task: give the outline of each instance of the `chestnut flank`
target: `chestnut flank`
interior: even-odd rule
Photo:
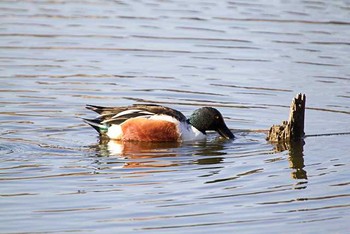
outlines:
[[[179,131],[176,124],[168,121],[140,118],[134,118],[128,120],[121,125],[122,130],[123,134],[122,141],[139,141],[158,142],[175,141],[179,141],[180,137]]]

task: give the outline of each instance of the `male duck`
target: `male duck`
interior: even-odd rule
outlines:
[[[154,142],[177,141],[192,141],[205,139],[207,130],[213,130],[217,132],[223,137],[227,139],[234,139],[234,135],[226,125],[221,114],[217,109],[210,107],[203,107],[195,110],[188,120],[181,112],[170,108],[158,105],[148,104],[135,104],[131,106],[121,107],[105,107],[90,105],[85,107],[96,112],[100,115],[94,119],[84,119],[84,121],[90,125],[102,135],[106,135],[111,139],[126,141],[141,141]]]

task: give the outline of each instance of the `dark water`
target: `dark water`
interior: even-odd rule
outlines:
[[[153,1],[61,1],[0,1],[0,229],[0,233],[62,233],[66,232],[145,233],[346,233],[350,228],[350,174],[349,135],[311,136],[305,139],[305,144],[293,146],[290,150],[266,142],[264,132],[246,130],[265,130],[287,118],[290,101],[296,93],[302,92],[307,94],[306,134],[311,135],[342,132],[350,132],[350,40],[350,5],[348,1]],[[93,117],[92,113],[84,109],[84,104],[111,105],[129,105],[137,102],[163,104],[180,110],[187,116],[199,106],[207,105],[219,108],[238,137],[233,143],[221,140],[211,133],[207,142],[176,144],[126,144],[124,154],[116,153],[120,147],[117,142],[100,142],[94,130],[82,123],[79,117]]]

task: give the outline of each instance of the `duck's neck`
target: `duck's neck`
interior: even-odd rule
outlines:
[[[198,130],[204,134],[206,134],[206,130],[208,129],[207,127],[208,124],[201,118],[195,113],[194,112],[188,120],[187,120],[189,124],[190,124]]]

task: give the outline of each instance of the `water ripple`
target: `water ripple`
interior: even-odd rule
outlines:
[[[116,226],[121,233],[150,231],[156,233],[255,233],[260,229],[273,227],[274,232],[316,232],[338,233],[348,231],[349,207],[348,147],[349,143],[349,96],[348,83],[350,79],[348,48],[349,29],[348,4],[343,0],[334,3],[321,0],[280,2],[262,0],[256,1],[107,1],[103,3],[91,0],[67,1],[42,1],[2,1],[0,5],[1,16],[0,97],[0,179],[1,231],[8,233],[48,233],[114,231]],[[80,120],[91,115],[84,107],[88,103],[107,106],[131,105],[137,102],[161,104],[180,110],[188,117],[198,106],[210,106],[218,108],[237,138],[229,143],[210,131],[207,140],[202,142],[149,144],[131,142],[123,144],[99,138],[98,134]],[[304,92],[308,97],[306,116],[306,137],[303,144],[273,144],[265,141],[266,132],[271,125],[287,119],[290,101],[294,93]]]

